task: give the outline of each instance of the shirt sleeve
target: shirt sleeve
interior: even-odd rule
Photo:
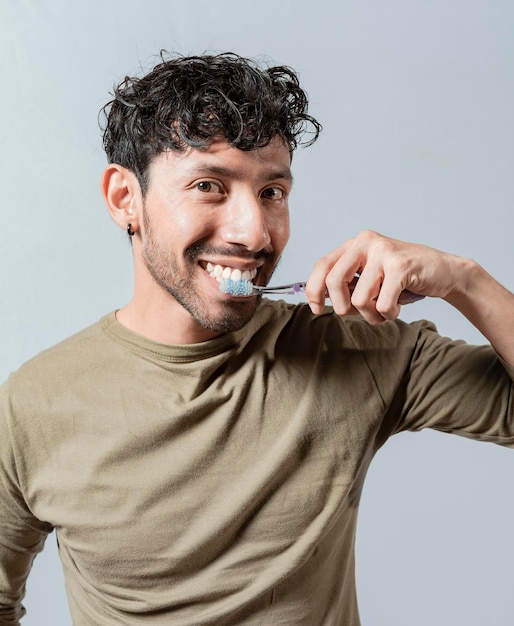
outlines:
[[[42,550],[46,537],[53,529],[51,525],[40,521],[32,515],[25,501],[18,479],[17,459],[12,446],[11,417],[5,384],[0,390],[0,625],[18,625],[21,618],[26,612],[22,604],[27,579],[35,556]]]
[[[429,428],[507,446],[514,447],[514,368],[504,363],[489,345],[473,346],[461,341],[453,341],[440,336],[433,326],[427,325],[421,327],[412,357],[401,385],[394,400],[401,405],[401,419],[395,431]]]

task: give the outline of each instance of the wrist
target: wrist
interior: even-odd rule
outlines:
[[[471,259],[452,255],[451,263],[452,265],[452,281],[448,292],[444,299],[449,303],[459,308],[459,303],[473,298],[475,293],[481,292],[481,286],[488,276],[484,269],[475,261]]]

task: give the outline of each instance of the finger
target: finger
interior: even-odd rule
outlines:
[[[352,304],[352,295],[358,280],[355,271],[356,264],[348,265],[347,259],[344,263],[341,259],[334,266],[327,276],[326,283],[333,310],[339,315],[349,315],[358,313]]]
[[[353,306],[351,297],[356,283],[356,276],[366,264],[367,260],[367,247],[362,244],[362,236],[360,235],[355,238],[349,240],[335,251],[336,258],[332,267],[325,280],[329,292],[332,305],[335,312],[340,315],[345,315],[358,313]]]
[[[377,300],[379,296],[382,279],[381,273],[367,265],[361,273],[352,295],[351,301],[352,305],[361,315],[365,319],[372,324],[378,324],[383,323],[386,319],[377,308]]]
[[[337,276],[335,272],[330,274],[327,280],[328,284],[327,291],[329,295],[334,312],[339,315],[354,315],[360,313],[354,306],[352,302],[352,297],[359,279],[358,275],[350,270]]]
[[[328,283],[327,284],[328,277],[339,259],[344,252],[345,244],[321,258],[316,262],[306,285],[306,293],[309,305],[313,313],[317,314],[322,311],[325,303],[325,299],[327,295]]]
[[[391,279],[386,276],[380,288],[376,303],[376,310],[384,319],[389,320],[395,319],[399,316],[401,309],[400,299],[402,288],[397,282],[396,280]]]
[[[346,242],[344,249],[344,254],[340,255],[326,279],[327,285],[334,310],[337,314],[344,315],[354,313],[358,308],[354,299],[355,289],[355,273],[362,274],[369,261],[368,256],[374,241],[378,238],[377,234],[371,231],[363,231],[356,237]],[[374,304],[370,306],[369,301],[377,295],[374,284],[369,284],[366,278],[356,292],[362,299],[361,306],[374,311]],[[366,295],[367,288],[373,290],[372,295]]]

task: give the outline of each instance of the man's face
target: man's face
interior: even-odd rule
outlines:
[[[255,151],[247,152],[231,147],[220,141],[203,150],[189,149],[183,154],[171,152],[161,154],[150,164],[148,188],[144,200],[141,234],[141,261],[159,289],[158,293],[174,306],[178,303],[199,326],[217,333],[237,330],[247,323],[255,313],[258,297],[240,298],[221,293],[216,275],[223,271],[225,277],[235,271],[233,279],[241,277],[260,285],[267,284],[289,237],[288,197],[292,184],[289,149],[281,140],[276,138],[269,146]]]

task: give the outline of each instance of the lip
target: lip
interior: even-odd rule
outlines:
[[[253,262],[247,261],[240,259],[226,259],[222,260],[216,259],[203,259],[199,261],[200,266],[205,270],[206,270],[208,263],[212,264],[214,266],[218,265],[224,267],[229,267],[232,269],[238,269],[241,271],[246,271],[259,270],[262,266],[264,262],[263,261],[257,262]]]

